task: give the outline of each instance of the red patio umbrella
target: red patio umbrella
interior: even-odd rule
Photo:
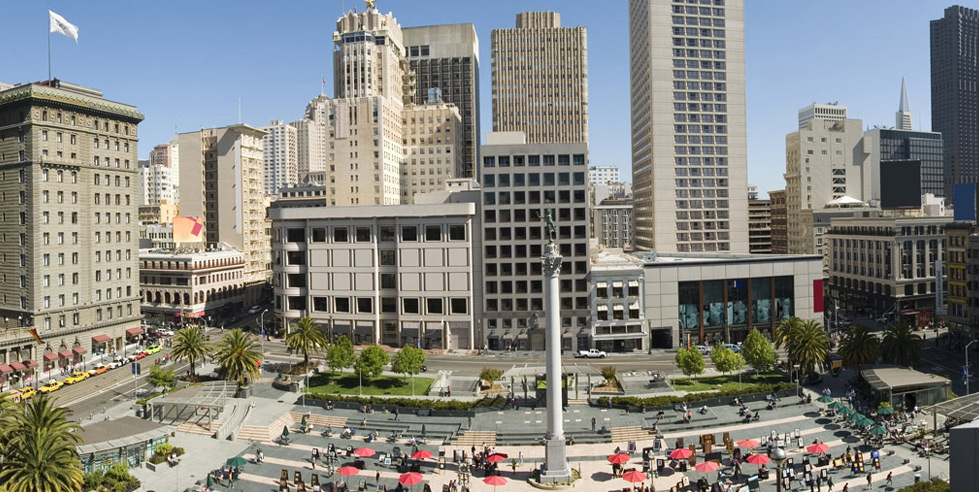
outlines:
[[[399,477],[399,483],[406,486],[412,486],[422,482],[423,478],[421,474],[416,472],[411,472],[403,474]]]
[[[425,450],[420,450],[411,454],[411,457],[415,459],[426,459],[431,458],[433,457],[433,453],[429,451]]]
[[[744,448],[754,448],[758,446],[759,446],[759,442],[754,440],[748,439],[740,441],[739,441],[735,444],[739,447]]]
[[[494,463],[500,462],[506,459],[507,456],[503,454],[499,453],[494,453],[487,456],[486,459],[487,462]]]
[[[679,448],[672,451],[668,456],[673,459],[688,459],[694,452],[686,448]]]
[[[483,482],[494,487],[494,492],[495,492],[497,486],[506,485],[507,481],[504,477],[497,475],[492,475],[483,479]]]
[[[809,446],[805,449],[811,453],[816,454],[822,454],[828,452],[829,446],[823,443],[818,443]]]
[[[630,458],[629,454],[621,453],[620,453],[609,456],[607,459],[610,463],[615,464],[623,464],[629,462]]]
[[[622,477],[625,480],[629,482],[634,483],[644,482],[647,477],[646,477],[645,473],[638,471],[634,470],[630,471],[624,473]]]
[[[370,457],[375,455],[376,451],[370,448],[359,448],[354,450],[354,454],[359,457]]]
[[[751,454],[746,460],[748,463],[756,465],[763,465],[769,463],[770,459],[767,455],[761,454]]]
[[[719,468],[719,464],[715,462],[711,461],[705,461],[695,465],[695,470],[702,472],[707,473],[715,471]]]
[[[359,469],[355,467],[349,466],[345,466],[338,469],[336,472],[345,477],[359,474]],[[345,485],[346,483],[346,479],[344,479]]]

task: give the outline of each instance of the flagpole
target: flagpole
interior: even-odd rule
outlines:
[[[48,30],[48,78],[49,82],[52,78],[51,71],[51,36],[50,27]]]

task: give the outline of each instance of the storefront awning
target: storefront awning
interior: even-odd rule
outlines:
[[[57,360],[58,358],[58,354],[56,353],[48,353],[44,354],[44,360],[51,361]]]
[[[612,284],[613,288],[622,288],[623,286],[623,282],[619,281],[614,281]]]
[[[191,319],[196,318],[200,318],[204,316],[205,316],[205,311],[198,311],[200,312],[184,313],[183,312],[182,317],[185,318]],[[174,314],[175,317],[181,317],[181,312],[180,314],[179,312]]]
[[[92,337],[92,341],[98,343],[104,343],[109,341],[112,339],[108,335],[102,334]]]
[[[640,309],[640,304],[637,302],[635,302],[630,304],[630,309],[636,309],[636,310]]]
[[[127,334],[132,335],[139,335],[143,333],[144,332],[142,328],[138,327],[133,327],[135,328],[130,328],[126,330],[125,330]]]
[[[628,286],[631,287],[639,287],[639,281],[637,280],[631,280],[629,281],[628,282]]]
[[[613,309],[617,311],[619,310],[623,310],[624,308],[624,306],[620,304],[615,304],[613,307]]]
[[[608,285],[606,281],[600,281],[596,283],[596,288],[601,289],[606,289]]]
[[[26,367],[22,363],[15,361],[14,361],[10,363],[10,366],[16,371],[22,371],[26,369]]]
[[[62,350],[58,352],[59,356],[67,358],[71,358],[73,354],[71,350]]]
[[[86,349],[82,347],[77,347],[72,350],[75,354],[79,354],[79,355],[87,353],[87,349]]]
[[[13,369],[8,365],[4,364],[0,364],[0,373],[9,373],[13,372]]]
[[[33,359],[23,360],[23,365],[27,367],[28,368],[32,368],[37,366],[37,362]],[[13,362],[11,365],[13,366]]]
[[[608,306],[606,305],[597,305],[596,307],[597,311],[606,311],[608,310]]]

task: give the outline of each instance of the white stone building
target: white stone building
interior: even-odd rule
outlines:
[[[297,154],[298,150],[297,133],[296,127],[285,124],[281,121],[272,121],[269,126],[260,128],[267,133],[263,136],[264,159],[263,163],[264,175],[264,189],[266,195],[273,196],[285,185],[299,183]]]

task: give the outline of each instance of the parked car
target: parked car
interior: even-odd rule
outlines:
[[[20,391],[20,397],[22,401],[26,400],[30,398],[36,393],[33,387],[27,386],[29,387],[22,388]]]
[[[726,344],[724,345],[735,353],[740,353],[741,349],[740,345],[734,344]]]
[[[590,349],[588,350],[580,350],[577,355],[577,357],[586,358],[604,358],[607,356],[606,352],[595,349]]]
[[[57,390],[64,386],[64,383],[53,379],[48,381],[47,385],[41,386],[38,390],[38,392],[44,394],[52,392]]]
[[[117,359],[115,360],[114,360],[108,364],[109,369],[115,369],[124,365],[130,361],[127,359]]]
[[[146,351],[145,351],[138,353],[131,356],[133,360],[140,360],[144,358],[148,355]]]
[[[90,377],[90,374],[87,372],[83,372],[79,371],[73,373],[71,377],[66,378],[65,383],[70,385],[75,383],[80,382]]]
[[[159,352],[163,349],[162,348],[159,344],[155,344],[150,346],[145,351],[147,355],[151,355]]]
[[[696,347],[701,354],[704,355],[709,355],[711,351],[711,348],[705,345],[697,345]]]
[[[99,375],[104,373],[108,371],[110,367],[107,365],[99,365],[94,368],[88,371],[90,375]]]

